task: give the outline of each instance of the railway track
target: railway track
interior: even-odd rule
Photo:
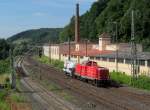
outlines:
[[[44,71],[43,77],[49,80],[49,79],[53,80],[53,81],[66,89],[73,91],[80,94],[85,97],[88,97],[92,99],[98,103],[109,108],[116,110],[142,110],[135,105],[130,104],[130,100],[127,99],[129,98],[124,97],[122,98],[126,101],[117,100],[119,99],[119,96],[123,95],[128,97],[129,95],[132,99],[133,98],[140,100],[141,102],[148,103],[143,105],[144,106],[147,105],[149,102],[150,101],[144,98],[144,97],[133,94],[129,92],[117,89],[118,90],[112,89],[104,90],[109,93],[107,96],[105,96],[96,93],[100,92],[97,88],[89,86],[90,90],[86,89],[86,88],[78,82],[80,81],[76,81],[72,83],[71,83],[72,78],[70,81],[71,82],[64,81],[66,79],[62,78],[58,78],[61,77],[66,77],[61,75],[60,75],[60,71],[57,70],[53,68],[51,68],[45,65],[40,65],[40,69],[41,67]],[[146,109],[147,110],[149,110],[148,106]],[[142,99],[146,101],[141,101]],[[34,66],[34,63],[31,65]],[[83,85],[88,85],[86,84],[85,84]],[[49,74],[51,73],[52,75]],[[141,105],[142,107],[142,104],[140,104]],[[60,76],[58,76],[59,74]],[[76,84],[73,84],[74,83]],[[138,102],[137,103],[138,105]]]
[[[128,97],[132,97],[134,99],[139,100],[147,105],[149,105],[150,103],[150,95],[140,94],[135,93],[127,91],[128,90],[122,89],[118,89],[117,91],[114,89],[112,89],[110,90],[118,94],[127,96]]]
[[[53,77],[53,82],[54,80],[57,84],[59,82],[60,85],[66,89],[66,86],[68,90],[71,90],[80,94],[83,96],[92,98],[92,99],[98,103],[99,103],[104,106],[111,109],[116,110],[135,110],[134,108],[126,105],[122,105],[124,104],[118,102],[118,103],[116,103],[117,101],[116,100],[111,98],[107,96],[101,96],[97,94],[97,91],[93,90],[95,89],[89,91],[81,86],[77,85],[79,84],[74,84],[69,82],[67,83],[63,81],[63,79],[61,80],[56,78],[54,79]],[[44,69],[46,69],[45,67]],[[58,74],[60,74],[59,72]]]
[[[29,89],[28,93],[36,94],[36,97],[40,97],[40,98],[42,101],[42,103],[37,103],[41,105],[39,106],[42,106],[42,109],[40,110],[74,110],[74,106],[69,103],[65,102],[62,100],[58,98],[56,97],[58,96],[53,96],[55,95],[51,93],[46,89],[39,84],[37,84],[33,82],[27,77],[22,77],[22,81],[25,86]],[[22,74],[24,75],[20,75],[23,76],[25,75],[25,73],[22,68],[22,66],[23,58],[19,58],[17,62],[16,63],[16,70],[18,74]]]

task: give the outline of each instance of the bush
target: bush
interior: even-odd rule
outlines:
[[[113,72],[111,73],[110,74],[110,78],[115,81],[119,82],[121,84],[128,84],[126,85],[130,86],[142,89],[150,90],[150,77],[144,76],[140,76],[136,79],[134,81],[133,79],[131,84],[131,80],[132,77],[122,73],[118,72],[119,73]]]
[[[10,73],[10,63],[9,59],[5,59],[7,60],[0,60],[0,74]]]
[[[10,106],[9,106],[7,105],[9,104],[4,101],[0,101],[0,110],[10,110]]]
[[[130,76],[128,76],[122,73],[118,72],[119,73],[113,72],[110,74],[111,79],[120,83],[121,84],[130,84],[130,79],[131,81]]]
[[[3,90],[4,91],[0,91],[0,101],[5,100],[5,98],[7,95],[7,91]]]
[[[8,95],[8,92],[4,90],[0,91],[0,110],[10,110],[10,108],[8,104],[5,100],[6,100],[6,96]]]

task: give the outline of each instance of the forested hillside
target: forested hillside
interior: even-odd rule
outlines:
[[[14,43],[18,43],[16,44],[20,43],[25,42],[29,44],[45,43],[49,42],[50,41],[54,43],[55,43],[59,42],[58,37],[59,39],[59,33],[60,33],[62,29],[60,28],[42,28],[40,29],[35,29],[22,32],[13,36],[8,39],[8,41],[10,41]]]
[[[13,44],[14,48],[14,55],[22,55],[23,53],[28,51],[31,46],[36,45],[43,45],[44,43],[48,43],[49,41],[53,43],[58,43],[59,41],[59,35],[62,30],[62,28],[40,28],[42,29],[37,29],[25,31],[15,35],[7,39],[7,41],[8,41]]]
[[[9,56],[9,49],[10,47],[6,40],[2,39],[0,39],[0,60],[5,59]]]
[[[115,27],[113,23],[111,22],[117,22],[118,24],[118,31],[119,36],[118,40],[121,42],[129,42],[131,37],[131,11],[134,10],[135,12],[135,29],[136,41],[143,44],[145,50],[150,50],[150,4],[150,0],[98,0],[97,2],[93,3],[89,11],[88,11],[84,14],[80,16],[80,25],[81,37],[82,39],[87,38],[91,40],[91,41],[95,41],[98,39],[98,35],[104,32],[109,32],[113,37],[115,33]],[[63,30],[60,34],[60,41],[66,41],[68,36],[72,36],[72,39],[75,39],[73,38],[74,34],[74,17],[72,17],[70,22]]]

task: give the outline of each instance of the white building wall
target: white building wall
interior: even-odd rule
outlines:
[[[50,58],[51,57],[53,59],[59,60],[60,58],[59,46],[50,46],[52,47],[48,46],[43,46],[44,55]]]
[[[49,46],[43,46],[44,54],[45,56],[49,57]]]

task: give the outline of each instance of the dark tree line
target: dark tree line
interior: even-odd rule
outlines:
[[[9,52],[10,46],[5,39],[0,39],[0,60],[5,59],[9,56]]]

